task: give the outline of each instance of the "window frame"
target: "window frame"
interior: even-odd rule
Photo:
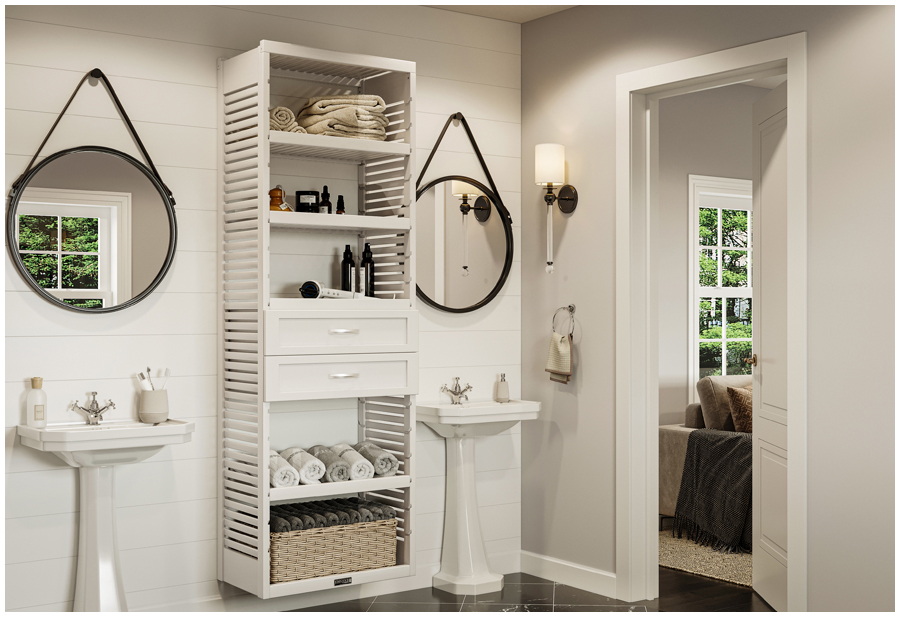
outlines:
[[[688,174],[689,190],[689,232],[692,239],[688,242],[689,252],[690,292],[688,296],[689,341],[688,350],[688,382],[689,402],[699,403],[695,385],[700,378],[699,355],[700,342],[720,343],[722,347],[723,376],[727,362],[727,343],[734,342],[752,341],[752,338],[727,339],[727,316],[726,299],[733,298],[753,298],[752,275],[753,248],[752,243],[752,219],[748,225],[748,244],[746,248],[748,258],[747,287],[722,287],[722,250],[746,250],[742,248],[721,246],[721,206],[718,221],[719,245],[712,247],[701,245],[699,239],[699,213],[702,195],[736,197],[746,201],[746,208],[724,208],[734,210],[742,209],[752,213],[752,180]],[[699,305],[701,298],[721,298],[723,339],[700,339],[699,326]],[[701,248],[714,248],[719,251],[719,270],[716,281],[721,285],[714,287],[701,287],[699,278],[700,272],[700,252]]]
[[[47,293],[63,301],[67,299],[103,299],[105,307],[114,306],[131,297],[131,194],[122,192],[92,191],[70,189],[28,188],[24,190],[18,204],[15,225],[15,250],[22,256],[18,243],[19,227],[19,215],[98,218],[98,261],[99,270],[98,289],[85,290],[73,289],[44,289]],[[47,251],[62,255],[67,253],[57,246],[58,251]]]

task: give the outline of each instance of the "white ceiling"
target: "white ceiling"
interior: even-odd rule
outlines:
[[[427,5],[435,8],[505,21],[521,24],[530,21],[571,8],[577,5]]]

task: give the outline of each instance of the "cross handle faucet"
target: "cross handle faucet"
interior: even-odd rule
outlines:
[[[440,392],[445,392],[451,397],[452,405],[460,405],[463,398],[468,402],[467,392],[472,390],[472,386],[467,383],[465,388],[461,388],[459,381],[459,377],[453,377],[454,385],[453,389],[448,389],[446,384],[442,385]]]
[[[86,420],[88,425],[99,425],[103,413],[109,409],[115,409],[115,405],[112,400],[108,400],[107,406],[100,408],[96,398],[97,392],[91,392],[91,400],[88,401],[88,406],[87,408],[79,406],[77,399],[72,407],[86,414],[87,416]]]

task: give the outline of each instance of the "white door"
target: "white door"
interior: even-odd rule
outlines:
[[[787,83],[783,83],[754,104],[753,173],[753,331],[753,347],[755,359],[753,401],[753,588],[777,611],[787,610],[787,464],[787,301]]]

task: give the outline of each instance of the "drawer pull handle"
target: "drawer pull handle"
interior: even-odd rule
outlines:
[[[329,329],[329,334],[358,334],[360,329],[350,329],[336,328],[334,329]]]
[[[329,377],[331,379],[339,379],[356,378],[360,377],[358,373],[339,373],[335,374],[330,374]]]

